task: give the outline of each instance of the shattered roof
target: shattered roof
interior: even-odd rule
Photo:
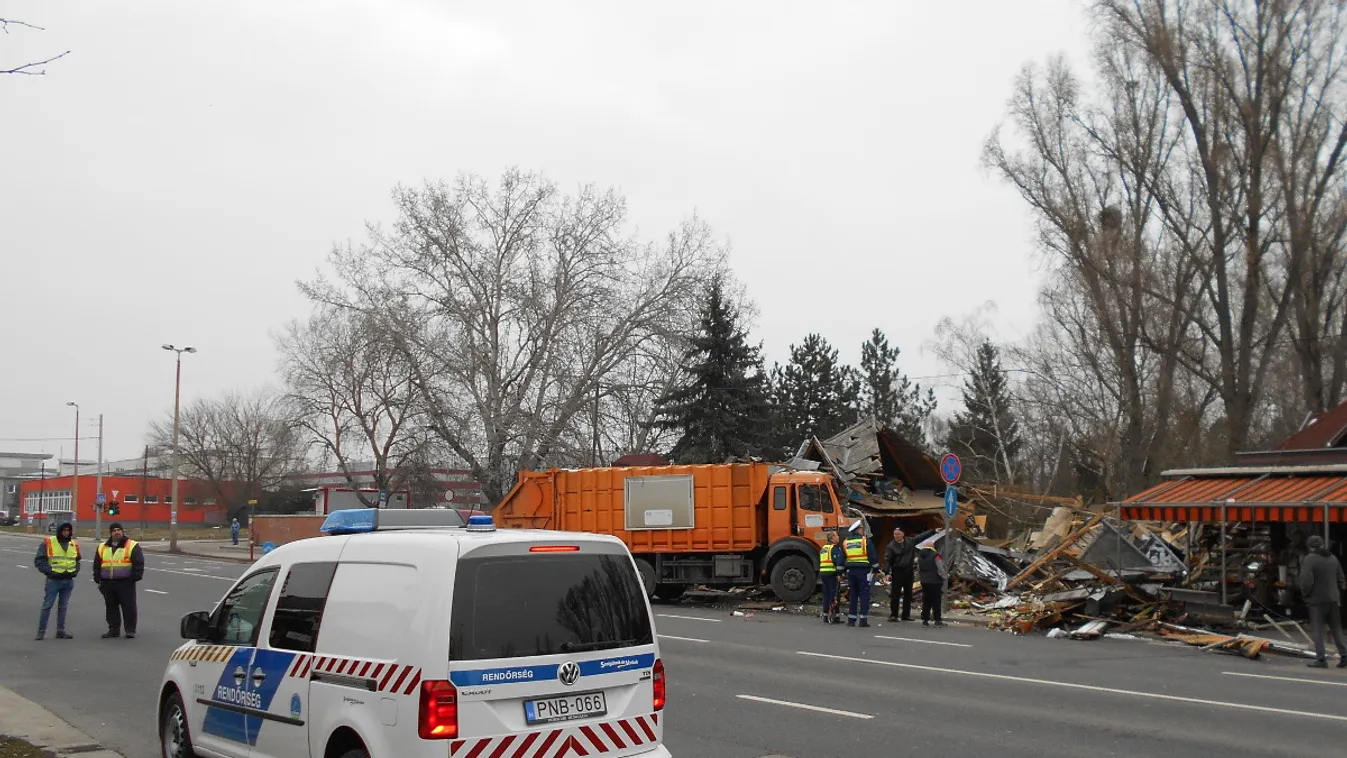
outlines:
[[[872,416],[823,441],[810,437],[800,447],[796,458],[831,464],[845,481],[861,475],[880,472],[887,478],[900,480],[908,489],[921,492],[943,492],[946,486],[940,476],[936,462],[919,448],[891,429],[882,426]]]

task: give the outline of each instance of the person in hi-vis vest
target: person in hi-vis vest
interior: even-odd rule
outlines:
[[[33,565],[46,577],[43,603],[41,607],[36,640],[44,640],[52,606],[57,606],[57,627],[55,635],[57,639],[71,639],[72,635],[66,633],[66,625],[68,604],[80,566],[81,556],[78,543],[73,534],[73,523],[63,522],[58,527],[55,535],[46,538],[39,544]]]
[[[829,531],[819,556],[819,570],[823,591],[823,609],[822,614],[824,622],[828,624],[838,623],[839,575],[845,563],[845,554],[841,547],[839,535],[836,531]]]
[[[863,521],[858,519],[848,528],[848,535],[843,545],[849,593],[849,612],[847,625],[851,627],[858,626],[869,627],[868,619],[870,606],[870,577],[877,564],[877,560],[873,544],[864,533]]]
[[[105,639],[119,637],[124,627],[127,639],[136,637],[137,611],[135,584],[142,579],[144,572],[144,561],[143,550],[137,542],[126,537],[121,524],[114,522],[109,527],[110,538],[98,547],[94,560],[94,580],[99,586],[104,598],[108,631],[101,636]]]

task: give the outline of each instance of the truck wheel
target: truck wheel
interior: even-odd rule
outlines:
[[[662,601],[675,601],[682,597],[686,591],[686,585],[678,585],[662,584],[655,587],[655,596]]]
[[[648,560],[638,558],[635,561],[643,587],[648,597],[654,597],[656,590],[655,568]]]
[[[789,555],[782,558],[774,564],[771,574],[771,586],[777,598],[784,602],[795,603],[803,602],[815,593],[817,581],[817,573],[810,560],[800,555]]]

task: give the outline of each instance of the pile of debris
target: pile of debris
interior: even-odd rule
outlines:
[[[1192,588],[1192,584],[1207,572],[1189,570],[1177,545],[1187,543],[1187,527],[1157,524],[1129,524],[1120,529],[1100,511],[1058,506],[1039,531],[1026,538],[1024,551],[1007,545],[1015,541],[992,542],[959,535],[951,549],[951,607],[986,619],[990,628],[1020,634],[1046,629],[1050,636],[1089,640],[1106,636],[1141,637],[1173,641],[1254,658],[1267,651],[1312,657],[1307,648],[1290,642],[1295,628],[1309,641],[1299,625],[1267,616],[1269,624],[1254,624],[1247,601],[1240,612],[1222,602],[1219,593]],[[1247,633],[1273,627],[1287,638],[1285,642]]]

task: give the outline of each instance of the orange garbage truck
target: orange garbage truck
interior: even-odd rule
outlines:
[[[796,470],[764,463],[646,466],[525,471],[493,513],[500,528],[534,528],[609,534],[624,541],[633,555],[648,593],[663,600],[676,599],[694,584],[727,589],[734,586],[769,584],[780,601],[800,603],[816,592],[818,557],[827,533],[846,523],[829,474]]]

